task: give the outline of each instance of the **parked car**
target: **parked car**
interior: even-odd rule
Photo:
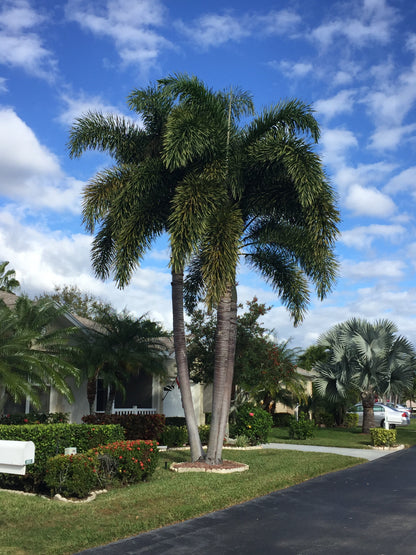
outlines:
[[[381,403],[375,403],[373,409],[375,426],[385,427],[386,418],[390,429],[398,426],[406,426],[410,424],[410,417],[406,411],[401,411],[383,404]],[[358,414],[358,425],[362,425],[363,419],[363,407],[360,402],[349,409],[346,413],[353,413]]]
[[[410,419],[413,411],[409,408],[405,406],[388,402],[387,401],[386,405],[392,408],[394,408],[398,410],[403,412],[407,412],[407,413]]]

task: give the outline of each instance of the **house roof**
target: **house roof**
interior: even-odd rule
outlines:
[[[13,293],[8,292],[6,291],[0,290],[0,299],[5,303],[8,308],[12,308],[15,306],[18,296]]]

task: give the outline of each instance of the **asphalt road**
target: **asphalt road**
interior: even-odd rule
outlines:
[[[201,554],[286,554],[309,555],[323,554],[332,555],[416,555],[416,447],[395,452],[352,468],[328,474],[233,507],[104,546],[81,552],[86,554],[121,555],[145,554],[172,555]]]

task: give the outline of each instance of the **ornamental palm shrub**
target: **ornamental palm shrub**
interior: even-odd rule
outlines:
[[[230,431],[233,436],[246,436],[251,445],[267,442],[269,434],[273,424],[273,419],[271,415],[262,408],[249,403],[245,403],[238,408],[235,418],[235,424],[231,426]]]

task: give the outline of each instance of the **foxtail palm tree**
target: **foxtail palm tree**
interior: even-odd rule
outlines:
[[[6,267],[7,267],[9,263],[8,261],[3,261],[5,262],[0,263],[0,290],[5,291],[12,293],[16,289],[20,287],[20,282],[16,278],[16,274],[15,270],[11,269],[6,271]]]
[[[128,284],[134,271],[139,265],[144,255],[151,247],[154,240],[168,229],[168,220],[171,210],[171,204],[178,182],[185,176],[182,169],[171,171],[166,169],[161,159],[162,139],[167,119],[173,105],[172,96],[154,87],[134,90],[129,97],[129,106],[142,120],[142,126],[120,117],[91,113],[77,120],[71,130],[69,148],[71,157],[78,157],[88,149],[103,151],[111,155],[115,162],[115,166],[98,173],[85,187],[83,195],[83,216],[87,230],[95,234],[92,249],[92,261],[96,274],[104,280],[112,275],[117,285],[122,288]],[[204,458],[191,392],[191,387],[186,356],[183,305],[183,278],[184,264],[176,264],[172,271],[172,301],[175,354],[181,393],[191,448],[192,461]]]
[[[315,381],[318,392],[329,399],[336,401],[347,396],[352,390],[359,393],[363,407],[363,420],[362,429],[363,433],[369,433],[369,429],[374,426],[373,408],[376,396],[398,395],[411,386],[416,373],[416,354],[413,346],[405,337],[397,335],[397,327],[390,320],[380,320],[372,323],[362,319],[354,318],[335,326],[319,338],[318,345],[324,347],[328,355],[326,360],[318,362],[314,368],[319,374]]]
[[[235,289],[238,261],[243,259],[266,279],[289,310],[296,324],[302,320],[310,300],[310,283],[314,285],[321,300],[331,290],[337,273],[337,264],[333,252],[339,218],[333,191],[324,173],[321,162],[307,139],[318,142],[319,127],[309,106],[297,100],[280,103],[264,111],[243,128],[239,124],[240,118],[252,113],[252,101],[248,94],[214,92],[195,77],[175,75],[161,81],[161,86],[180,100],[169,115],[164,136],[164,159],[168,168],[174,170],[192,164],[193,170],[179,186],[173,200],[173,210],[170,220],[173,267],[197,254],[198,260],[193,266],[200,278],[199,286],[208,304],[216,303],[218,316],[211,431],[206,461],[216,465],[221,461],[222,445],[229,409],[234,365],[236,313],[237,306]]]

